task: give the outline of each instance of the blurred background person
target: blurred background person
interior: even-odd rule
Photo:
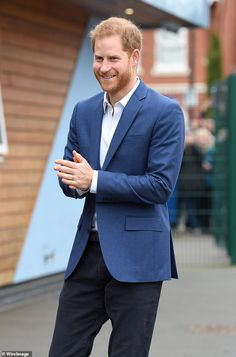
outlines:
[[[203,190],[201,195],[201,199],[199,201],[199,219],[203,232],[208,233],[211,227],[212,205],[212,198],[213,176],[213,164],[215,144],[215,137],[207,127],[199,127],[195,132],[194,136],[195,146],[200,150],[202,158],[201,163],[201,167],[203,175]]]
[[[191,129],[186,133],[185,143],[185,147],[184,156],[182,163],[179,179],[178,188],[179,186],[180,220],[184,215],[184,226],[185,230],[196,233],[200,231],[201,224],[198,212],[200,205],[201,194],[204,188],[202,165],[202,152],[198,145],[196,145],[195,140],[195,131]]]

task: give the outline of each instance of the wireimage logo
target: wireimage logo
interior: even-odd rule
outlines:
[[[1,357],[32,357],[32,351],[2,351],[1,353]]]

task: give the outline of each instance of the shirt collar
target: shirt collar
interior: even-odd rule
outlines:
[[[132,95],[137,88],[140,82],[140,80],[138,77],[137,80],[133,88],[128,92],[126,96],[121,99],[121,100],[114,104],[120,103],[122,105],[123,109],[127,104]],[[103,106],[104,112],[104,114],[107,108],[107,105],[110,104],[108,99],[107,96],[107,92],[104,92]]]

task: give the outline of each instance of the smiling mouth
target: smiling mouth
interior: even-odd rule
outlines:
[[[117,76],[113,75],[111,76],[102,76],[100,77],[104,80],[109,80],[114,78],[115,77]]]

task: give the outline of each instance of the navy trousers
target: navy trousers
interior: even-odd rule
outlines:
[[[105,322],[110,319],[112,326],[112,331],[109,342],[108,353],[109,357],[147,357],[148,355],[160,296],[161,292],[162,282],[142,283],[126,283],[115,280],[110,274],[104,262],[99,243],[89,241],[85,251],[77,267],[70,277],[65,281],[59,299],[59,304],[54,332],[49,354],[49,357],[86,357],[90,356],[94,339]]]

